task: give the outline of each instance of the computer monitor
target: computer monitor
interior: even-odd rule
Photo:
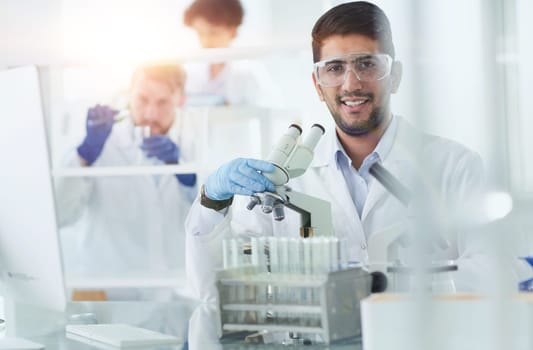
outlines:
[[[2,114],[0,126],[0,159],[3,167],[0,173],[0,264],[0,293],[5,297],[5,316],[8,335],[26,336],[30,333],[39,334],[43,327],[53,325],[48,321],[42,320],[50,316],[63,314],[66,307],[66,297],[56,217],[54,196],[42,103],[38,69],[33,66],[24,67],[0,71],[0,110]]]

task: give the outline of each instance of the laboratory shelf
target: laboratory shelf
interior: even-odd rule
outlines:
[[[227,311],[264,311],[285,312],[296,313],[319,314],[322,312],[320,305],[306,305],[284,304],[256,304],[252,303],[244,304],[239,304],[227,304],[223,305],[222,310]]]
[[[106,167],[87,167],[65,168],[58,168],[52,169],[52,177],[93,177],[116,176],[127,176],[150,175],[178,174],[189,173],[199,173],[203,168],[197,163],[183,163],[185,164],[174,165],[140,166],[126,166],[116,167],[112,166]]]
[[[223,325],[223,330],[232,331],[239,331],[243,330],[254,331],[264,331],[266,330],[274,332],[287,332],[288,328],[292,332],[298,333],[321,334],[325,333],[325,329],[318,327],[312,327],[298,326],[286,324],[280,324],[276,325],[270,324],[237,324],[227,323]]]

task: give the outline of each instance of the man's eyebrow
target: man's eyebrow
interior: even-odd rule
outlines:
[[[365,55],[360,55],[353,58],[353,60],[364,59],[373,58],[376,56],[372,54],[363,54]]]
[[[337,63],[346,63],[346,60],[344,60],[340,58],[334,58],[330,60],[326,60],[324,63],[326,64]]]

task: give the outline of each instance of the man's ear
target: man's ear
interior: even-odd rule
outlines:
[[[232,28],[232,33],[231,37],[233,41],[237,36],[238,32],[238,28],[237,27],[233,27],[235,28]]]
[[[314,73],[312,73],[312,78],[314,86],[316,90],[321,101],[324,101],[324,97],[321,88],[321,86],[319,85]]]
[[[177,98],[177,106],[180,108],[184,106],[187,98],[186,94],[182,90],[178,90],[177,93],[179,93],[179,96]]]
[[[402,77],[403,71],[403,67],[401,62],[399,61],[394,61],[392,65],[391,72],[391,91],[392,93],[396,93],[398,91]]]

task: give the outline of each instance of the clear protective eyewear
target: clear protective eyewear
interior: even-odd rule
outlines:
[[[341,85],[345,82],[349,71],[353,72],[359,81],[370,82],[381,80],[388,76],[391,72],[393,59],[390,55],[386,54],[353,53],[326,59],[314,64],[315,75],[319,84],[325,87],[333,87]]]

